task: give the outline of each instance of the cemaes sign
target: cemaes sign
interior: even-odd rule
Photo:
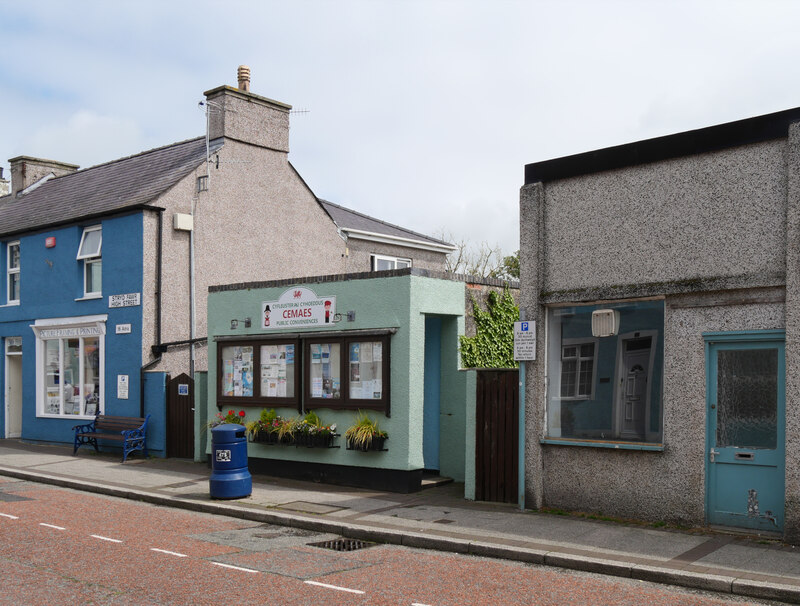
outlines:
[[[333,325],[336,303],[336,296],[320,297],[311,289],[302,287],[296,287],[285,291],[277,301],[264,301],[261,305],[261,329],[268,330]]]

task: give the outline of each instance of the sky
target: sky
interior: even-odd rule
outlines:
[[[415,231],[512,253],[519,248],[519,195],[525,164],[755,116],[800,106],[800,35],[800,2],[785,0],[718,1],[356,0],[166,1],[0,0],[0,163],[9,177],[7,160],[21,154],[76,164],[83,168],[204,134],[203,92],[221,85],[235,86],[238,65],[251,67],[251,92],[293,105],[289,159],[317,196]]]

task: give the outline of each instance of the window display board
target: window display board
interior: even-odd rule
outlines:
[[[218,350],[218,395],[220,403],[241,406],[251,405],[256,406],[283,404],[298,405],[299,375],[295,370],[299,345],[297,341],[266,340],[257,342],[221,344]]]

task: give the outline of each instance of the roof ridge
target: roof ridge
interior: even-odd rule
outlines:
[[[443,244],[449,244],[446,241],[423,234],[402,226],[391,223],[341,205],[329,201],[322,198],[318,198],[321,203],[328,204],[368,219],[399,230],[430,240]],[[345,226],[343,229],[347,229]]]

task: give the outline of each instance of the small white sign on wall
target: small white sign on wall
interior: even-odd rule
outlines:
[[[117,394],[117,399],[128,399],[129,389],[129,375],[118,375]]]
[[[131,332],[131,324],[127,323],[129,324],[117,324],[116,327],[116,334],[130,334]]]
[[[133,306],[139,306],[141,303],[141,293],[126,293],[128,294],[110,295],[108,299],[108,304],[109,308],[115,308]]]

